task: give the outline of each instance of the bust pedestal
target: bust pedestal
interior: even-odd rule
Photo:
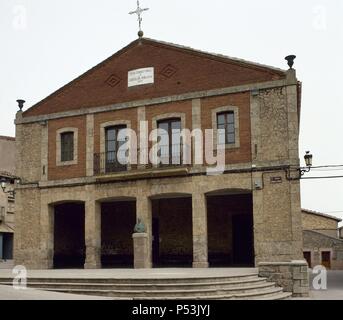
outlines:
[[[134,257],[134,268],[137,269],[143,269],[148,268],[150,267],[149,258],[148,233],[134,233],[133,235]]]

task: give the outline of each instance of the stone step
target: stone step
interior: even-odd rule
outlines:
[[[67,283],[57,282],[45,282],[41,280],[38,282],[33,282],[30,278],[27,285],[31,288],[43,288],[47,289],[51,288],[60,289],[77,289],[100,290],[176,290],[182,288],[182,290],[187,290],[196,289],[196,290],[209,288],[216,289],[228,289],[240,287],[247,287],[259,284],[265,284],[267,279],[255,277],[254,279],[246,279],[239,281],[231,281],[207,283],[196,283],[190,282],[176,283],[132,283],[128,284],[118,283],[90,283],[86,282],[82,283],[65,282]],[[12,281],[0,282],[1,285],[11,285]]]
[[[289,298],[290,294],[285,294],[282,292],[282,288],[271,287],[269,288],[261,288],[255,292],[247,292],[239,293],[225,292],[222,290],[215,291],[210,293],[208,292],[195,292],[191,295],[185,295],[185,292],[181,292],[178,294],[166,295],[159,292],[155,296],[146,294],[141,296],[131,295],[127,295],[124,297],[121,295],[115,295],[119,292],[108,292],[100,291],[84,290],[83,291],[77,290],[62,290],[64,289],[48,290],[49,291],[61,292],[65,293],[78,294],[98,296],[104,296],[122,300],[126,298],[128,300],[276,300]],[[39,290],[44,290],[42,289],[36,289]]]
[[[13,269],[14,265],[13,260],[8,260],[10,261],[0,261],[0,269],[5,269],[8,270],[6,269],[10,270]]]
[[[28,282],[55,283],[79,283],[98,284],[102,283],[109,284],[147,284],[145,283],[154,284],[160,284],[161,282],[164,284],[176,284],[191,283],[195,284],[199,283],[203,284],[209,283],[238,282],[246,280],[255,280],[259,276],[255,274],[239,275],[232,276],[210,277],[186,277],[152,278],[148,277],[136,278],[80,278],[71,277],[69,278],[61,277],[52,277],[48,278],[42,277],[39,278],[35,277],[30,277],[28,274]],[[0,282],[12,281],[13,278],[5,278],[1,277]]]
[[[212,288],[210,285],[207,289],[188,290],[184,289],[174,290],[103,290],[95,290],[82,288],[82,289],[54,288],[35,288],[41,290],[61,292],[67,293],[80,294],[84,294],[98,296],[117,297],[140,298],[160,297],[161,298],[166,296],[173,297],[190,297],[195,296],[199,297],[204,296],[223,295],[228,296],[226,295],[251,294],[251,295],[258,294],[265,290],[272,290],[277,289],[282,291],[282,288],[276,288],[274,283],[266,282],[261,284],[257,284],[249,287],[226,288]]]

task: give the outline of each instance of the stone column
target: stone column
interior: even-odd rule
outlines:
[[[208,268],[208,253],[207,220],[207,213],[206,196],[202,193],[198,192],[193,194],[192,201],[193,228],[193,268]]]
[[[140,219],[144,223],[146,230],[146,236],[147,234],[146,243],[147,257],[146,268],[152,268],[152,222],[151,203],[150,198],[145,195],[140,195],[137,197],[136,206],[136,210],[137,220]],[[143,241],[142,239],[138,241]],[[136,256],[135,255],[135,259],[136,261]],[[138,260],[140,258],[138,257],[137,257]],[[133,253],[136,254],[136,252]]]
[[[85,236],[86,252],[85,269],[96,269],[101,268],[101,207],[100,203],[93,200],[88,200],[85,204]]]
[[[151,268],[151,263],[149,259],[149,238],[147,233],[134,233],[133,235],[134,257],[134,268],[137,269],[142,269]]]
[[[47,198],[42,194],[40,213],[41,211],[40,222],[40,250],[42,254],[41,263],[43,264],[39,267],[42,269],[53,269],[54,245],[54,205],[48,205]]]
[[[251,174],[254,187],[252,191],[253,197],[253,220],[254,242],[255,263],[255,267],[257,264],[265,259],[264,254],[263,246],[265,242],[265,235],[267,231],[266,226],[264,214],[263,201],[263,189],[260,189],[260,187],[263,188],[263,174],[260,172],[255,172]]]

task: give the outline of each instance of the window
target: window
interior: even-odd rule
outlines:
[[[157,124],[159,130],[158,134],[159,148],[159,156],[161,160],[162,165],[170,165],[181,164],[181,157],[182,153],[181,152],[182,148],[181,139],[181,120],[174,118],[174,119],[161,120]]]
[[[66,132],[61,134],[61,160],[62,162],[73,161],[74,159],[74,133],[72,132]]]
[[[227,145],[231,144],[235,144],[235,116],[233,111],[227,111],[229,112],[225,112],[219,113],[217,115],[217,129],[220,130],[220,129],[225,131],[221,132],[218,131],[218,140],[219,144],[223,144]]]
[[[107,127],[105,130],[105,152],[106,172],[110,172],[123,171],[127,169],[125,164],[126,160],[126,156],[127,150],[119,150],[122,145],[126,143],[126,130],[127,128],[125,125]]]
[[[76,165],[78,162],[78,128],[73,128],[70,127],[66,128],[61,128],[56,131],[56,166],[65,166]]]

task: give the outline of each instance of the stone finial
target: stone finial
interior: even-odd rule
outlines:
[[[291,70],[294,64],[294,61],[296,57],[295,55],[289,55],[285,57],[285,59],[288,63],[288,65],[290,68]]]
[[[18,104],[18,106],[19,108],[21,112],[23,108],[26,101],[21,99],[20,99],[16,101]]]

